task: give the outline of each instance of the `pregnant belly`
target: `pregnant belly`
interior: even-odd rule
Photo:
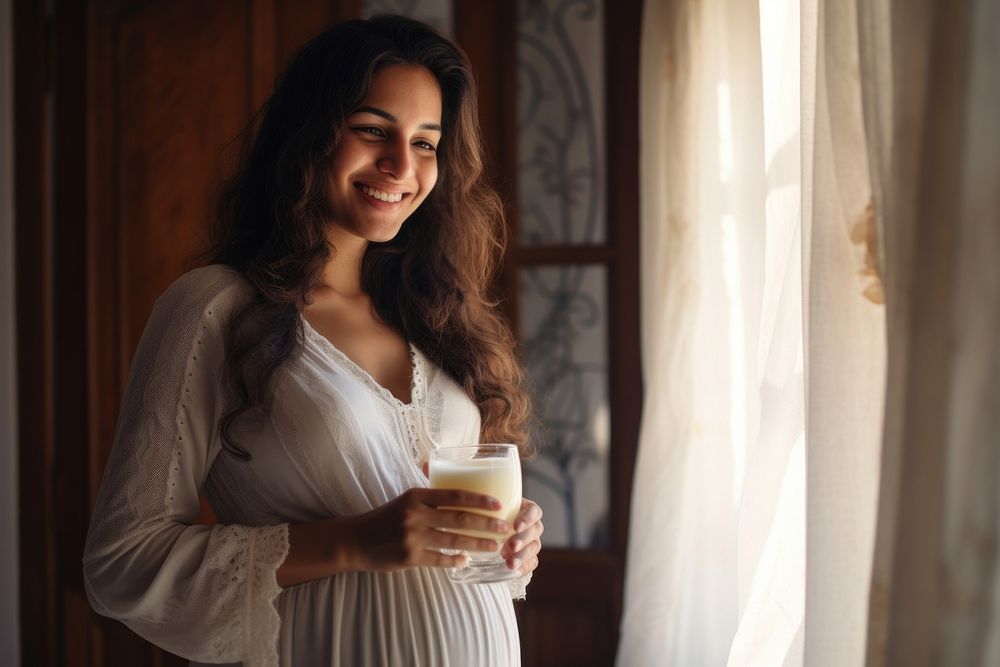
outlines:
[[[354,572],[302,584],[283,590],[276,602],[282,624],[278,642],[280,665],[325,665],[338,666],[393,665],[461,666],[476,665],[506,667],[521,664],[518,631],[509,592],[505,584],[465,585],[452,583],[441,569],[418,568],[395,572]]]

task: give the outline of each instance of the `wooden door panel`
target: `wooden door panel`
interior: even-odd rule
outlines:
[[[533,602],[530,614],[530,622],[522,623],[521,634],[522,650],[527,664],[549,667],[579,667],[613,665],[614,660],[615,642],[613,633],[608,631],[617,622],[609,606],[602,600],[597,602],[568,604],[562,600]]]
[[[92,316],[91,415],[91,503],[113,442],[115,424],[129,365],[155,299],[184,269],[186,261],[204,239],[211,197],[221,175],[233,167],[235,152],[222,150],[248,122],[253,93],[249,68],[254,51],[251,4],[240,0],[220,0],[209,3],[188,0],[180,2],[95,3],[90,30],[91,129],[90,190]],[[187,661],[155,648],[118,622],[91,614],[92,626],[85,663],[67,640],[75,663],[113,667],[131,665],[185,665]]]
[[[191,1],[151,3],[122,14],[115,24],[114,94],[116,191],[118,203],[118,278],[123,332],[121,344],[126,352],[135,349],[154,300],[182,270],[185,261],[204,238],[213,188],[226,167],[220,150],[236,136],[248,120],[251,97],[248,56],[252,50],[248,5],[238,0]]]

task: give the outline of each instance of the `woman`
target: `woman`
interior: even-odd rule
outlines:
[[[473,80],[466,60],[453,44],[422,24],[394,16],[337,25],[304,47],[281,78],[220,205],[210,265],[185,274],[158,299],[134,358],[115,442],[90,528],[84,558],[85,583],[93,608],[172,652],[197,662],[255,665],[510,665],[519,663],[519,644],[511,597],[522,597],[540,551],[541,510],[525,499],[515,526],[460,508],[494,508],[495,499],[471,493],[427,489],[422,466],[431,448],[475,442],[524,442],[528,409],[510,336],[485,293],[501,252],[502,205],[483,180]],[[512,584],[462,585],[451,583],[443,568],[465,564],[466,556],[444,555],[440,549],[495,550],[498,542],[509,566],[523,576]],[[216,526],[194,525],[202,492],[219,518]],[[496,533],[499,541],[472,539],[437,529],[461,526]]]

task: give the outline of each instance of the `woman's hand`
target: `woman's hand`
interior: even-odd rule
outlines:
[[[538,554],[541,548],[540,537],[545,529],[541,520],[543,514],[541,508],[531,500],[522,499],[521,507],[515,520],[514,528],[517,532],[508,539],[503,545],[500,552],[511,569],[518,570],[522,576],[528,574],[538,568]]]
[[[468,551],[496,551],[500,540],[513,529],[506,521],[458,509],[464,507],[494,511],[500,509],[499,501],[487,495],[465,491],[423,488],[412,488],[391,502],[368,513],[352,518],[354,540],[350,570],[390,571],[419,566],[442,567],[462,567],[468,563],[468,555],[448,555],[440,553],[439,549],[452,549]],[[468,537],[449,532],[442,532],[442,528],[490,532],[498,534],[497,540]]]

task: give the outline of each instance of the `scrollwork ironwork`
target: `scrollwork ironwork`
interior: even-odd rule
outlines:
[[[600,46],[600,6],[597,0],[521,0],[518,41],[518,96],[520,149],[519,198],[520,241],[522,245],[602,243],[604,239],[603,193],[604,181],[600,155],[599,113],[595,101],[603,90],[591,90],[580,45],[589,45],[595,33]],[[578,481],[587,468],[607,465],[597,440],[608,436],[596,432],[592,411],[596,400],[606,402],[607,372],[604,349],[597,355],[603,363],[596,363],[579,348],[587,331],[608,326],[603,301],[584,288],[586,272],[601,269],[578,265],[526,269],[522,271],[522,315],[536,323],[521,344],[540,424],[535,433],[545,465],[530,463],[525,466],[526,482],[535,481],[559,498],[565,513],[565,531],[567,546],[594,547],[606,544],[606,509],[581,521]],[[580,524],[589,524],[589,534],[580,534]],[[592,73],[599,87],[599,72]]]
[[[602,349],[607,320],[604,299],[604,272],[601,267],[571,265],[565,266],[526,269],[522,271],[522,290],[526,302],[542,314],[522,342],[523,355],[536,405],[539,424],[532,434],[540,444],[540,456],[552,464],[544,467],[530,463],[525,466],[524,474],[556,495],[564,506],[566,543],[570,546],[587,547],[603,546],[606,529],[604,515],[583,518],[591,525],[588,535],[580,535],[578,482],[583,471],[590,466],[602,466],[606,460],[599,442],[608,435],[597,431],[594,416],[595,403],[606,402],[607,371],[603,349],[582,351],[581,340],[588,334],[596,334]],[[587,281],[587,272],[600,272],[598,279],[593,274]]]
[[[520,166],[520,204],[521,242],[525,245],[603,242],[602,214],[603,184],[597,114],[581,55],[567,26],[567,17],[575,7],[578,32],[599,28],[597,0],[563,0],[557,3],[544,0],[524,0],[521,5],[518,40]]]

